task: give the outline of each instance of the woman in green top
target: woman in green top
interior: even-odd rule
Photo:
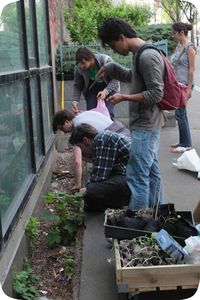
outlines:
[[[99,99],[104,100],[111,95],[120,92],[120,84],[118,80],[112,79],[108,76],[98,78],[97,74],[100,68],[106,64],[113,61],[111,57],[107,55],[99,53],[96,53],[85,47],[80,47],[76,53],[76,64],[74,72],[74,81],[73,96],[72,109],[75,114],[79,111],[78,107],[78,103],[80,99],[82,92],[86,100],[86,109],[89,110],[95,108]],[[106,105],[110,113],[111,119],[114,119],[114,115],[113,110],[115,105],[109,101],[106,101]]]

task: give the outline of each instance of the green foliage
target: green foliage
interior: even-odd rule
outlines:
[[[135,6],[127,4],[125,2],[118,5],[114,5],[111,1],[105,0],[75,0],[73,3],[73,8],[69,11],[64,11],[64,19],[66,26],[70,33],[72,41],[80,43],[80,44],[85,43],[93,42],[97,40],[98,33],[98,29],[104,21],[106,19],[109,17],[119,17],[124,19],[129,22],[133,26],[140,26],[148,23],[152,15],[152,13],[148,6]]]
[[[154,42],[167,39],[168,41],[168,55],[172,54],[176,46],[176,42],[173,40],[172,33],[171,24],[154,24],[143,27],[140,27],[136,29],[138,36],[146,41],[150,41]]]
[[[83,223],[83,215],[84,217],[83,208],[83,197],[81,193],[69,194],[62,192],[56,192],[54,193],[49,193],[46,195],[44,200],[46,204],[53,204],[54,208],[50,210],[48,209],[43,213],[42,218],[51,222],[52,222],[52,226],[46,238],[46,241],[49,246],[53,246],[59,244],[68,245],[74,238],[76,234],[78,229]]]
[[[24,263],[23,270],[20,272],[14,272],[13,279],[13,287],[16,292],[20,298],[20,299],[31,300],[35,300],[38,296],[38,284],[39,278],[37,275],[33,274],[33,272],[29,264],[28,263],[27,258]]]
[[[75,262],[74,258],[75,257],[71,255],[67,255],[62,258],[62,259],[64,266],[64,274],[67,276],[68,280],[71,280],[74,273]]]
[[[27,235],[28,239],[29,247],[31,252],[35,250],[35,238],[38,236],[39,232],[39,225],[40,223],[37,217],[32,217],[34,216],[30,217],[26,226],[25,231]]]

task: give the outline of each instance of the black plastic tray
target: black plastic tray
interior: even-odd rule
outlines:
[[[151,236],[152,232],[147,231],[128,228],[118,226],[108,225],[107,222],[107,215],[105,215],[104,228],[104,232],[106,237],[109,238],[115,238],[119,240],[126,239],[131,239],[136,237],[145,235],[150,236]],[[193,216],[191,211],[176,211],[181,217],[186,219],[189,221],[194,225],[194,223]],[[177,242],[183,246],[185,246],[185,242],[184,242],[186,238],[184,237],[177,236],[173,236],[173,237]]]

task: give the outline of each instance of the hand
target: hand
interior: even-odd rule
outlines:
[[[81,188],[79,191],[80,193],[85,194],[86,194],[87,190],[86,186],[85,188]]]
[[[103,65],[98,72],[96,76],[97,78],[104,77],[106,74],[107,73],[105,68]]]
[[[105,100],[106,96],[104,92],[102,91],[100,91],[97,95],[97,100]]]
[[[79,192],[81,188],[82,187],[75,184],[72,188],[72,190],[71,188],[72,193]]]
[[[72,112],[76,115],[79,113],[78,104],[76,101],[73,101],[72,104]]]
[[[192,94],[192,89],[190,88],[187,89],[188,99],[191,98]]]
[[[115,104],[116,104],[120,103],[123,99],[122,95],[118,93],[115,94],[110,96],[105,100],[108,101],[109,101]]]

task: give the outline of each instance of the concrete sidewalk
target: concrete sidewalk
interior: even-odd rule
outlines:
[[[127,295],[122,294],[118,294],[115,279],[115,268],[114,263],[109,264],[106,259],[112,256],[111,247],[105,238],[104,233],[104,225],[103,227],[104,218],[103,214],[88,214],[86,217],[86,227],[83,244],[83,254],[81,280],[80,293],[80,300],[112,300],[127,299]],[[177,127],[167,127],[162,129],[161,136],[161,143],[159,153],[159,158],[165,192],[165,202],[174,202],[177,210],[189,210],[193,211],[197,203],[200,199],[200,184],[196,173],[180,170],[172,165],[181,154],[172,154],[170,151],[170,144],[178,141],[178,131]],[[196,84],[193,95],[188,104],[188,115],[192,135],[193,145],[200,157],[200,72],[196,76]],[[190,297],[194,292],[185,291],[184,297],[180,298],[174,293],[169,295],[167,291],[160,295],[160,299],[151,294],[141,294],[133,299],[143,300],[141,299],[149,300],[154,299],[165,300],[181,299]],[[197,58],[197,73],[200,68],[200,55]]]

